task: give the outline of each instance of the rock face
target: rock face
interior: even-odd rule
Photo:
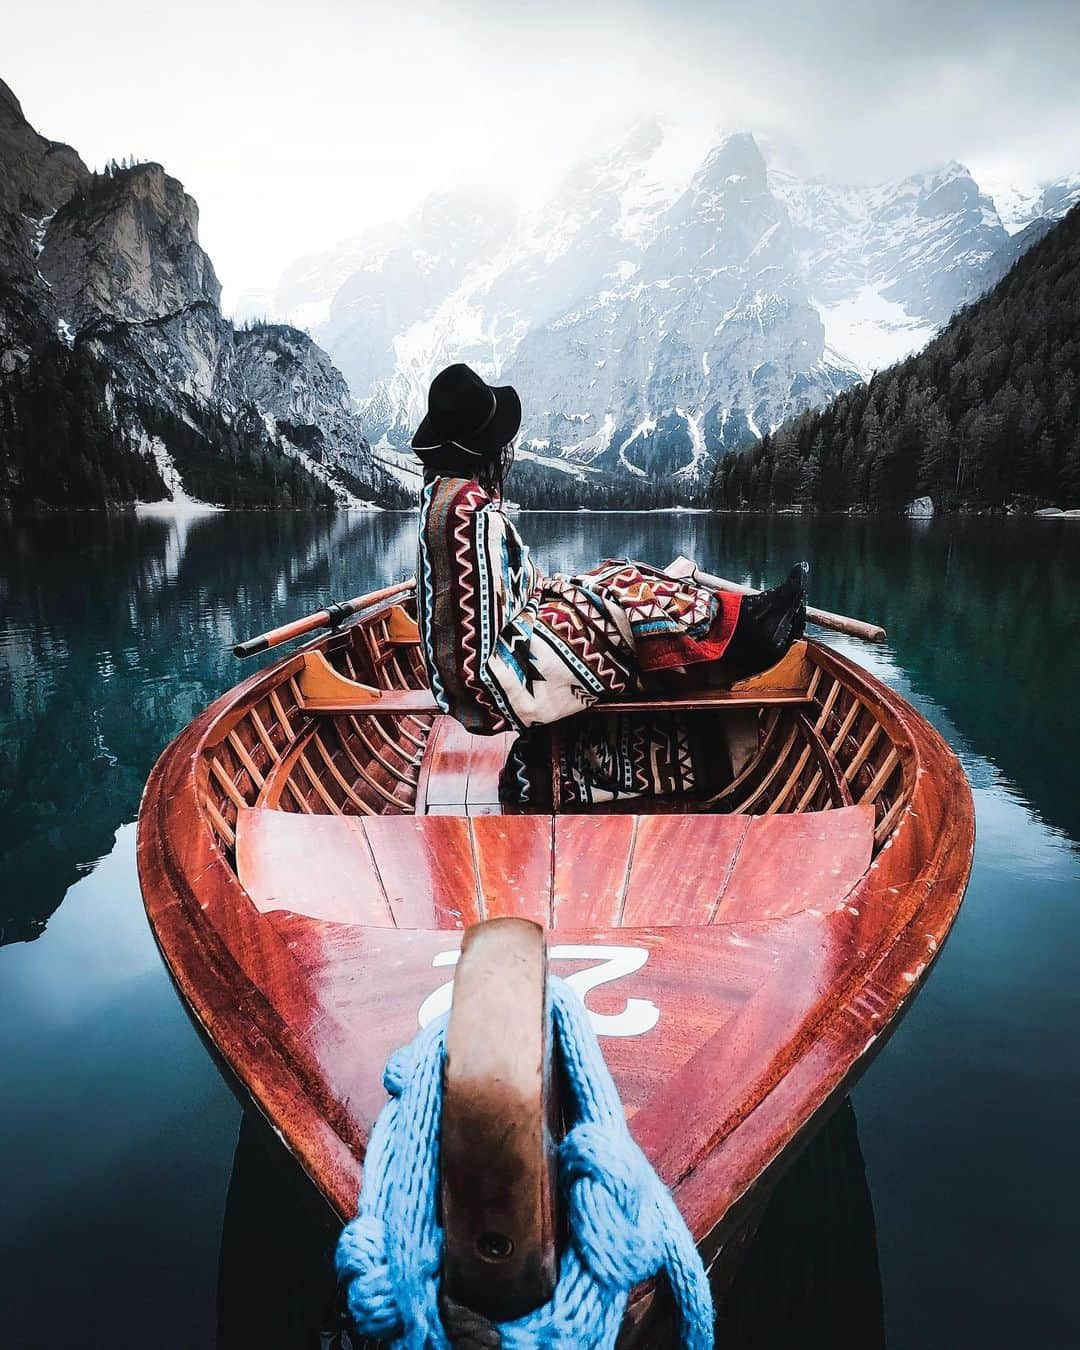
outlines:
[[[417,422],[432,373],[452,360],[467,360],[487,376],[517,383],[525,402],[524,434],[532,456],[580,474],[606,469],[629,480],[701,481],[717,454],[773,428],[795,411],[827,401],[841,388],[923,346],[957,308],[981,294],[1063,210],[1080,184],[1067,179],[1010,201],[1007,221],[965,167],[955,163],[873,187],[806,180],[767,162],[753,136],[742,133],[715,143],[647,121],[607,151],[580,162],[548,200],[520,218],[463,196],[435,199],[397,227],[383,226],[333,252],[295,264],[260,307],[308,326],[342,366],[382,455],[391,456]]]
[[[1080,174],[1074,174],[1048,184],[1028,193],[1017,205],[1012,218],[1005,223],[1010,235],[1006,244],[998,250],[988,267],[990,281],[995,282],[1003,277],[1021,256],[1042,239],[1055,224],[1080,202]]]
[[[396,232],[383,227],[369,234],[350,265],[337,258],[325,274],[317,277],[313,292],[294,268],[283,283],[297,295],[312,294],[315,310],[321,310],[320,341],[337,346],[336,362],[352,371],[352,380],[365,390],[390,379],[395,371],[394,340],[457,288],[474,262],[498,248],[510,232],[512,220],[504,208],[451,195],[431,197],[411,220],[406,240],[393,238]],[[302,309],[298,318],[312,320],[317,316]]]
[[[952,161],[939,169],[875,187],[838,187],[819,182],[802,183],[791,175],[778,171],[771,176],[775,192],[786,204],[796,226],[796,245],[805,252],[804,264],[809,287],[829,318],[836,307],[868,294],[898,308],[898,321],[937,329],[962,305],[987,288],[986,272],[990,260],[1009,240],[991,199],[981,191],[965,167]],[[847,339],[854,348],[857,337]]]
[[[0,79],[0,160],[6,170],[0,178],[0,210],[7,214],[20,214],[32,220],[49,213],[70,196],[75,187],[89,178],[89,171],[75,150],[70,146],[44,138],[32,128],[23,115],[20,103],[10,88]]]
[[[603,287],[584,302],[530,328],[507,361],[504,376],[525,392],[534,417],[529,429],[561,456],[641,476],[676,476],[699,481],[711,470],[714,454],[737,445],[794,412],[825,399],[853,380],[855,371],[826,353],[824,328],[798,274],[787,213],[768,189],[764,161],[752,137],[739,135],[714,150],[686,190],[656,221],[648,243],[636,258],[617,260]]]
[[[286,325],[256,324],[236,332],[237,377],[254,404],[260,409],[270,434],[305,458],[311,471],[358,497],[370,496],[374,480],[378,480],[378,490],[386,495],[387,487],[373,463],[369,443],[362,433],[345,380],[326,353],[306,333]]]
[[[49,294],[43,294],[35,261],[41,245],[41,225],[75,189],[89,178],[89,171],[72,147],[43,138],[26,122],[17,98],[5,83],[0,80],[0,379],[22,366],[32,351],[54,328],[54,313]]]
[[[306,334],[280,326],[254,325],[238,332],[219,310],[220,286],[210,260],[198,242],[198,207],[179,182],[152,162],[90,175],[72,150],[43,141],[26,123],[5,86],[0,89],[0,142],[2,199],[0,335],[6,335],[0,404],[0,499],[40,498],[50,503],[97,504],[132,499],[187,498],[250,505],[405,503],[401,489],[375,464],[340,373]]]
[[[133,323],[166,318],[193,304],[204,303],[217,308],[221,289],[210,261],[198,243],[198,208],[181,184],[157,164],[150,163],[82,183],[48,223],[38,266],[67,322],[77,332],[101,317]]]

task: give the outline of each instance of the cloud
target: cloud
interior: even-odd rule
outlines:
[[[231,294],[272,283],[287,262],[409,208],[428,192],[466,184],[511,191],[535,189],[631,117],[654,113],[719,129],[749,128],[778,146],[804,170],[847,180],[878,179],[954,157],[994,176],[1037,179],[1080,168],[1080,5],[1053,0],[905,4],[880,0],[733,0],[490,2],[486,0],[304,0],[188,0],[183,6],[102,0],[92,6],[63,0],[20,0],[6,10],[4,75],[44,134],[73,142],[91,163],[130,153],[161,160],[201,202],[203,241]]]

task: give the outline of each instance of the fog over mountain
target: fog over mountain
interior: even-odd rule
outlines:
[[[241,310],[307,326],[340,366],[360,407],[367,434],[383,464],[411,467],[402,450],[423,409],[428,381],[443,364],[465,359],[489,378],[513,382],[524,395],[524,455],[583,478],[602,469],[630,478],[676,479],[690,489],[709,475],[716,456],[776,427],[795,412],[822,404],[849,384],[923,346],[958,308],[979,296],[1080,197],[1080,173],[1044,185],[1006,184],[985,191],[964,166],[953,161],[897,180],[854,186],[801,176],[747,131],[719,138],[649,119],[572,169],[547,199],[525,211],[485,194],[435,195],[402,221],[374,227],[337,248],[293,263],[272,292],[244,297]]]
[[[278,0],[188,0],[176,7],[112,0],[79,6],[60,0],[5,5],[3,77],[18,91],[30,121],[46,136],[73,139],[90,167],[130,154],[164,163],[200,203],[200,235],[223,283],[227,313],[244,292],[271,285],[289,259],[320,251],[383,220],[408,215],[430,194],[494,187],[542,194],[603,136],[651,114],[709,129],[750,130],[764,143],[793,147],[789,168],[836,183],[897,180],[952,156],[972,169],[979,184],[1041,182],[1075,170],[1080,137],[1080,6],[1067,0],[951,0],[931,5],[879,0],[591,0],[492,4],[490,0],[310,0],[302,6]]]

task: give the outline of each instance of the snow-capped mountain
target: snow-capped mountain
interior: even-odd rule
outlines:
[[[533,455],[571,473],[603,468],[625,475],[702,480],[716,456],[923,345],[959,306],[981,294],[1080,194],[1080,177],[1012,195],[1004,221],[993,200],[958,163],[875,186],[845,186],[801,178],[778,165],[769,168],[754,137],[743,132],[718,141],[646,121],[612,147],[579,163],[548,200],[522,214],[462,196],[433,198],[408,220],[373,230],[339,249],[295,264],[261,306],[275,316],[310,325],[341,367],[362,409],[367,432],[385,458],[405,444],[421,413],[429,379],[443,364],[465,359],[489,378],[513,382],[523,394],[525,443]]]
[[[712,453],[738,444],[808,404],[823,401],[854,379],[854,369],[826,352],[825,332],[799,271],[788,214],[768,188],[764,160],[750,135],[731,136],[709,154],[684,191],[633,235],[615,229],[589,247],[593,258],[603,253],[599,278],[573,301],[563,297],[528,327],[503,363],[503,374],[523,392],[532,416],[525,432],[547,443],[547,451],[578,461],[640,475],[696,478],[710,467]]]

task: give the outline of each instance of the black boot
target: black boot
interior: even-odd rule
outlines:
[[[723,658],[723,673],[726,682],[734,682],[767,669],[781,659],[793,642],[803,637],[805,625],[806,591],[809,566],[804,560],[794,565],[786,581],[780,585],[755,595],[743,597],[735,630]]]

